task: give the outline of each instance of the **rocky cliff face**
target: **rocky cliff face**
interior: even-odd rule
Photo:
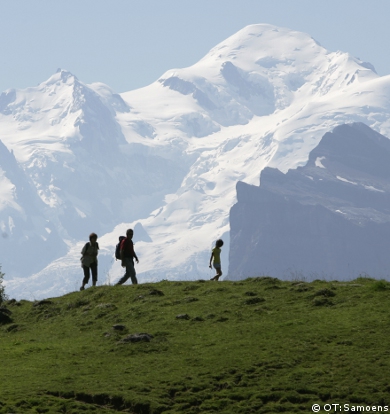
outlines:
[[[230,211],[231,239],[228,278],[233,279],[263,275],[269,275],[281,278],[320,278],[347,279],[363,274],[386,279],[390,274],[390,140],[361,123],[337,126],[331,133],[326,133],[317,147],[312,150],[306,165],[283,174],[277,169],[267,168],[262,171],[260,178],[260,187],[249,185],[241,182],[237,184],[237,202]]]

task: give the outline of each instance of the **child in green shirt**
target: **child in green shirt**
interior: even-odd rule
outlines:
[[[210,259],[209,267],[212,268],[212,259],[213,261],[213,267],[214,267],[216,271],[216,275],[212,278],[210,280],[218,281],[219,279],[222,275],[221,264],[220,255],[221,251],[221,247],[224,245],[223,240],[219,239],[216,242],[215,246],[216,247],[212,249],[212,251]]]

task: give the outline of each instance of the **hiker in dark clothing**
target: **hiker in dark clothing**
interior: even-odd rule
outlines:
[[[133,259],[135,258],[136,262],[139,263],[138,258],[134,251],[134,245],[132,240],[134,231],[132,229],[128,229],[126,233],[126,237],[121,243],[120,247],[120,251],[121,265],[127,269],[124,275],[117,283],[118,286],[124,283],[130,278],[133,284],[138,284],[136,276],[136,272],[134,267],[134,263]]]
[[[99,247],[97,240],[98,236],[94,233],[91,233],[89,237],[90,241],[85,244],[81,252],[82,256],[80,260],[81,260],[81,266],[84,272],[84,278],[82,282],[82,286],[80,287],[80,291],[84,290],[86,284],[88,284],[90,276],[90,271],[92,274],[92,280],[93,286],[96,286],[98,274],[97,269],[98,263],[97,259]]]

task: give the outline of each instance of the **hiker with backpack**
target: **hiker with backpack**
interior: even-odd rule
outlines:
[[[132,240],[134,234],[133,229],[128,229],[126,233],[126,237],[120,242],[120,246],[119,250],[120,250],[119,256],[121,261],[121,265],[127,269],[124,275],[117,283],[117,285],[121,285],[127,281],[130,277],[133,284],[138,284],[136,276],[136,272],[134,266],[134,257],[137,263],[139,263],[138,257],[134,251],[134,244]]]
[[[119,241],[116,246],[115,251],[115,259],[117,260],[121,260],[120,251],[120,247],[122,240],[123,240],[127,237],[123,236],[119,236]]]
[[[81,291],[85,289],[85,285],[88,284],[90,277],[90,273],[92,273],[92,285],[96,286],[98,275],[97,267],[98,263],[97,259],[99,247],[97,240],[98,236],[94,233],[91,233],[89,237],[90,241],[85,244],[81,252],[82,256],[80,260],[81,260],[81,266],[84,272],[84,276],[80,290]]]

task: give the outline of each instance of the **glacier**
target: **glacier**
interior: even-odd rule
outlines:
[[[385,136],[390,136],[390,76],[379,76],[371,64],[340,51],[328,51],[308,34],[266,24],[255,24],[244,28],[216,46],[193,66],[169,70],[148,87],[118,94],[102,83],[85,84],[70,72],[61,69],[40,85],[21,90],[6,90],[0,96],[0,199],[1,265],[5,275],[6,291],[11,297],[32,299],[60,295],[78,288],[81,282],[80,251],[92,230],[99,235],[99,283],[114,283],[123,272],[113,255],[118,238],[129,227],[135,227],[135,249],[141,261],[136,267],[139,281],[209,279],[208,261],[210,249],[217,237],[225,240],[221,258],[225,275],[229,265],[229,210],[236,201],[236,182],[259,185],[259,173],[266,167],[277,168],[283,172],[302,166],[325,133],[344,123],[361,122]]]

